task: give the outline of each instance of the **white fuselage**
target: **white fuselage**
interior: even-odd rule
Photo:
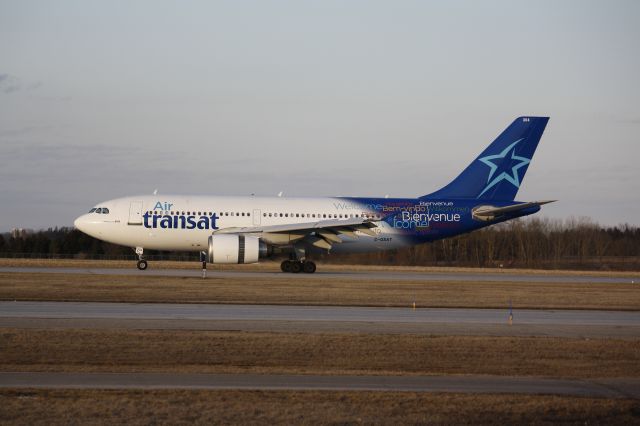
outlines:
[[[76,219],[75,226],[82,231],[98,239],[120,245],[154,250],[199,251],[206,250],[209,236],[216,231],[227,228],[239,228],[317,222],[330,219],[346,219],[365,216],[374,219],[379,219],[378,212],[359,203],[340,198],[291,198],[277,197],[189,196],[152,195],[120,198],[101,203],[93,209],[107,209],[108,213],[89,212]],[[393,249],[409,245],[395,229],[384,222],[377,222],[374,236],[358,232],[354,237],[340,236],[342,243],[333,245],[332,252],[358,252]],[[260,238],[269,243],[286,246],[288,235],[280,233],[276,235],[261,234]],[[291,241],[297,236],[292,232]]]

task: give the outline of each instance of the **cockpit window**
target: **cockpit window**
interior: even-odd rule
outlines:
[[[102,214],[109,214],[109,209],[105,207],[103,208],[102,209]]]
[[[92,213],[96,211],[96,208],[92,208],[89,212],[90,213]]]
[[[102,208],[97,208],[95,211],[95,213],[101,214],[102,212]]]

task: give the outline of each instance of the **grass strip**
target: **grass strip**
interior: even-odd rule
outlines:
[[[93,424],[99,425],[128,423],[132,425],[165,424],[428,424],[492,425],[497,424],[637,424],[640,420],[640,401],[551,396],[439,394],[400,392],[269,391],[154,390],[21,390],[0,390],[0,423],[7,425]]]
[[[274,304],[354,306],[386,306],[409,307],[415,300],[417,307],[507,308],[511,302],[514,308],[626,310],[640,310],[640,292],[637,284],[625,283],[500,282],[441,281],[408,281],[317,278],[310,280],[301,280],[289,275],[275,278],[265,277],[211,278],[180,277],[26,273],[0,272],[0,300],[128,302]]]
[[[0,371],[167,372],[303,374],[350,374],[419,375],[475,374],[569,378],[640,377],[640,341],[604,339],[579,339],[536,337],[508,337],[381,335],[349,333],[282,333],[260,332],[142,330],[74,330],[2,329],[0,336]]]

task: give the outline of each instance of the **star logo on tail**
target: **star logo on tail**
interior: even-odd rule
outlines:
[[[520,177],[518,172],[521,168],[526,166],[530,163],[531,159],[515,155],[514,147],[523,140],[523,137],[510,145],[497,155],[490,155],[478,159],[490,168],[490,172],[488,176],[486,186],[477,198],[479,198],[486,192],[504,180],[508,181],[518,189],[520,185]],[[501,167],[503,171],[496,173]]]

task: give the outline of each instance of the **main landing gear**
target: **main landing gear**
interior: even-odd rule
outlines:
[[[137,267],[140,270],[146,270],[148,266],[147,261],[144,259],[143,254],[143,248],[141,247],[136,247],[135,251],[138,256]]]
[[[286,260],[281,263],[281,268],[282,272],[289,273],[298,273],[302,272],[310,274],[316,272],[316,265],[313,261],[306,260],[306,250],[304,244],[296,244],[290,254],[290,259]]]
[[[282,272],[289,273],[298,273],[302,272],[307,273],[314,273],[316,270],[316,264],[311,261],[286,260],[281,263],[281,268]]]

